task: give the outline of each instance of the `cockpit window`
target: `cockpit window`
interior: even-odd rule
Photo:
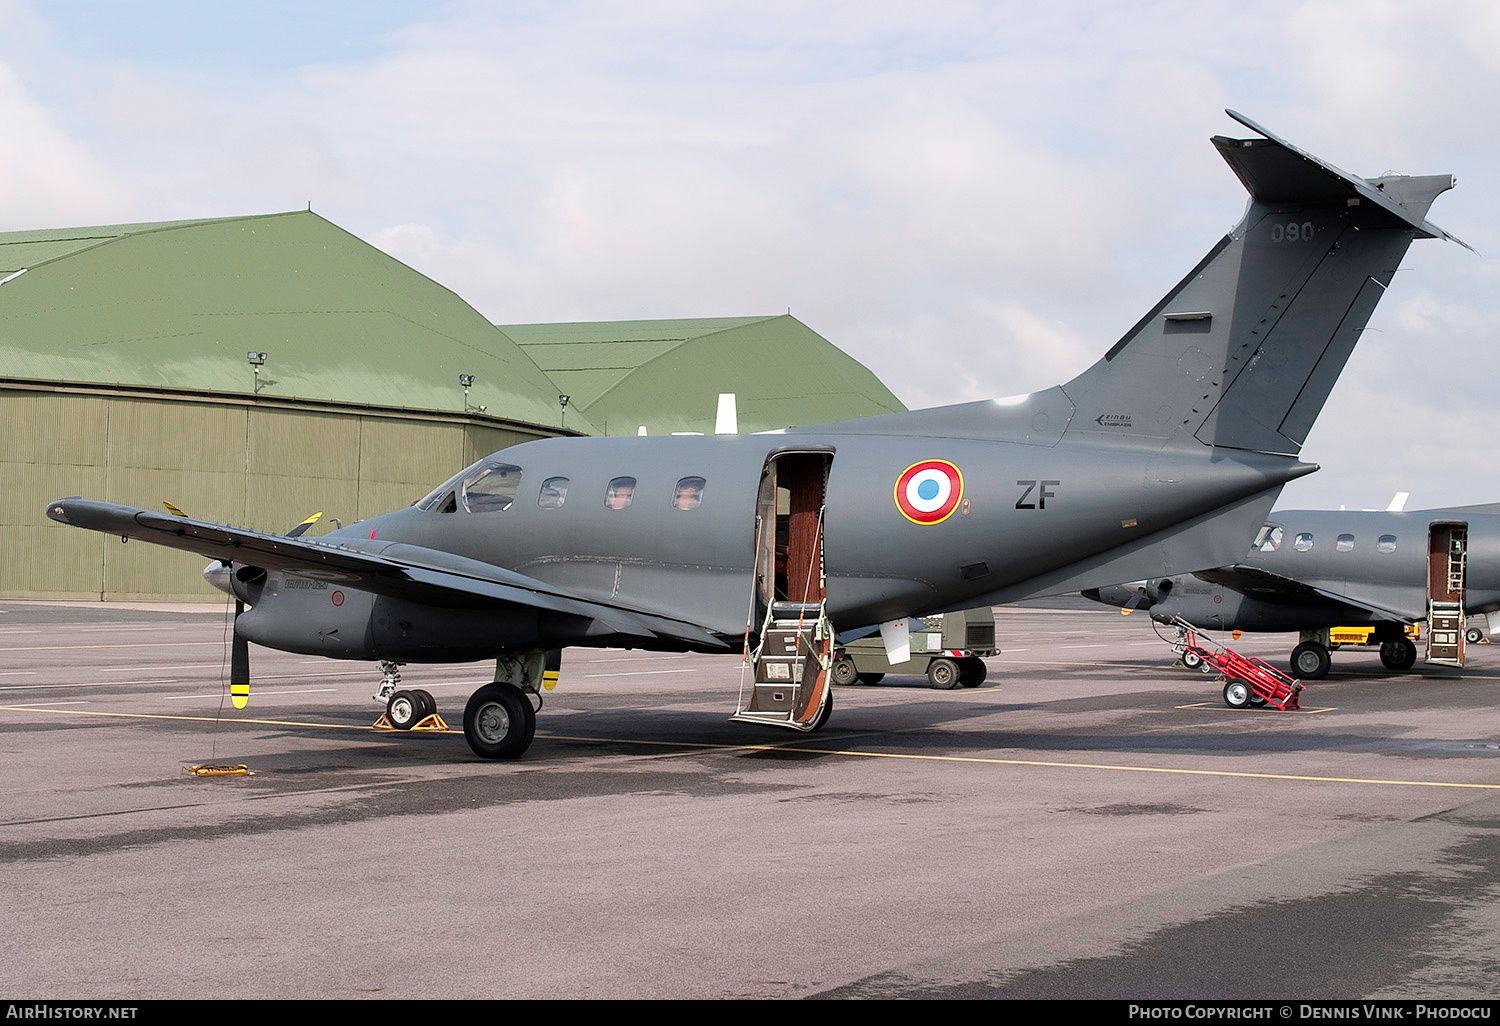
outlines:
[[[631,505],[636,484],[636,479],[632,477],[617,477],[610,481],[606,491],[605,502],[606,508],[614,510],[624,509]]]
[[[1267,523],[1262,527],[1256,537],[1253,548],[1261,552],[1270,552],[1278,550],[1284,534],[1282,526]]]
[[[565,501],[569,483],[569,479],[565,477],[554,477],[546,479],[542,484],[538,496],[537,503],[539,507],[546,509],[560,508]]]
[[[1294,540],[1294,547],[1296,551],[1301,552],[1309,551],[1313,548],[1314,542],[1314,537],[1312,533],[1306,532],[1297,534]]]
[[[473,512],[496,512],[511,509],[521,477],[521,468],[489,457],[465,469],[436,488],[416,504],[417,508],[431,512],[454,513],[460,508]]]
[[[694,510],[701,504],[705,481],[704,477],[694,476],[679,479],[674,493],[673,502],[673,507],[680,510]]]
[[[457,492],[462,479],[468,471],[465,470],[449,479],[434,489],[426,496],[414,504],[417,508],[428,511],[447,513],[457,512]]]
[[[464,478],[462,500],[466,509],[472,513],[499,512],[511,509],[522,475],[521,468],[513,465],[487,461],[478,465]]]

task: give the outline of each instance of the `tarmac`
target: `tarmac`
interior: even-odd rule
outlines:
[[[0,872],[9,899],[0,905],[0,990],[19,998],[772,998],[1443,999],[1496,998],[1500,968],[1500,646],[1471,646],[1469,667],[1389,674],[1372,650],[1339,650],[1327,679],[1309,684],[1300,711],[1228,709],[1213,678],[1179,666],[1146,617],[1064,599],[1062,608],[1004,607],[996,611],[1000,647],[982,687],[937,692],[918,676],[838,689],[828,726],[810,735],[728,723],[743,678],[739,657],[570,649],[525,758],[505,763],[476,759],[461,738],[462,704],[493,666],[405,666],[403,685],[430,689],[451,732],[375,731],[377,667],[254,648],[250,707],[236,712],[227,698],[227,608],[0,602]],[[1232,644],[1282,665],[1296,638],[1266,634]],[[246,763],[254,776],[195,778],[185,765]]]

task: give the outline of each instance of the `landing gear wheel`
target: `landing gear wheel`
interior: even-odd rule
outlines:
[[[961,671],[958,662],[945,656],[931,660],[927,670],[930,686],[935,689],[949,690],[959,686]]]
[[[1239,680],[1228,680],[1224,686],[1223,691],[1223,698],[1228,707],[1238,709],[1247,708],[1250,704],[1253,693],[1249,684]]]
[[[463,722],[465,739],[476,754],[486,759],[515,759],[525,753],[533,738],[536,722],[535,712],[528,697],[514,686],[506,683],[496,683],[479,688],[470,698],[465,709]]]
[[[884,677],[885,673],[859,673],[857,676],[860,683],[867,685],[871,685],[879,683]]]
[[[421,701],[417,696],[423,693],[404,690],[398,690],[391,695],[387,705],[386,716],[392,727],[398,730],[409,730],[426,715]]]
[[[1483,639],[1483,631],[1476,627],[1471,627],[1466,630],[1465,636],[1468,644],[1479,644]]]
[[[822,729],[830,719],[834,704],[834,697],[832,692],[830,691],[827,696],[822,709],[812,727],[810,732],[816,732]]]
[[[833,684],[840,686],[848,686],[859,682],[860,676],[852,659],[846,656],[834,663],[831,669],[831,679]]]
[[[1404,672],[1410,670],[1415,664],[1417,657],[1417,650],[1415,645],[1409,638],[1382,643],[1380,647],[1380,657],[1383,664],[1389,669],[1395,672]]]
[[[1289,661],[1292,672],[1295,677],[1306,680],[1317,680],[1326,676],[1331,665],[1331,660],[1328,648],[1317,642],[1303,642],[1294,648]]]
[[[1181,659],[1182,664],[1189,669],[1193,669],[1197,668],[1203,664],[1203,659],[1197,652],[1191,649],[1185,649],[1182,654]]]
[[[431,693],[425,690],[414,690],[410,693],[420,703],[420,707],[417,723],[429,716],[434,715],[437,711],[437,704]]]
[[[983,660],[978,657],[969,656],[959,660],[960,671],[959,682],[962,687],[971,688],[980,686],[987,677],[987,667]]]

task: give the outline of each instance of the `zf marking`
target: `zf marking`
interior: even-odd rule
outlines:
[[[1061,484],[1060,480],[1017,480],[1016,485],[1025,487],[1025,490],[1015,504],[1015,509],[1045,509],[1047,499],[1056,497],[1056,492],[1048,489]],[[1035,491],[1037,497],[1035,502],[1028,501]]]

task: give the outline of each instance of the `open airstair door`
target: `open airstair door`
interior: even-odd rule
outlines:
[[[1466,572],[1467,523],[1432,523],[1429,528],[1428,567],[1428,622],[1426,662],[1463,667],[1465,650],[1465,620],[1464,599]]]
[[[773,454],[766,462],[758,494],[755,522],[755,585],[746,637],[746,665],[754,674],[748,692],[743,685],[733,720],[774,725],[805,732],[820,728],[831,709],[830,672],[833,659],[834,630],[826,615],[826,584],[823,564],[825,495],[833,453],[825,451],[792,451]]]

